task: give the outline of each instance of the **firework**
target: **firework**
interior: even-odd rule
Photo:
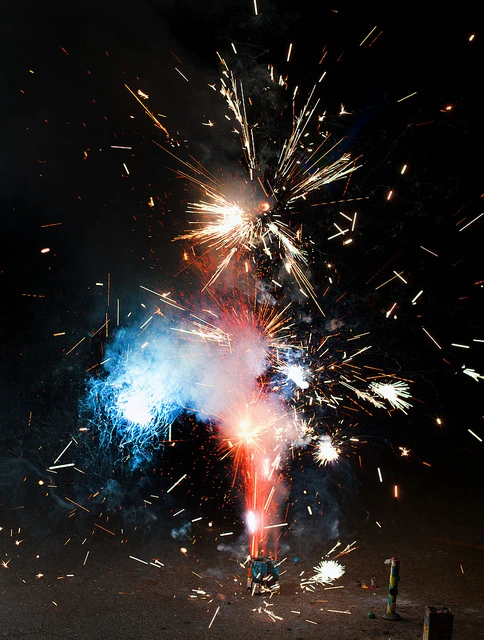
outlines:
[[[257,95],[251,95],[220,55],[221,71],[220,90],[233,125],[232,133],[239,139],[244,172],[236,178],[220,178],[191,156],[189,162],[160,144],[178,163],[176,173],[200,193],[187,204],[188,228],[174,239],[189,244],[184,258],[200,269],[202,284],[199,300],[180,304],[173,293],[162,293],[143,287],[159,297],[160,308],[139,327],[140,333],[107,354],[107,375],[99,375],[90,385],[90,395],[106,441],[145,450],[165,433],[171,438],[171,427],[183,412],[210,424],[219,441],[220,458],[233,461],[233,485],[242,495],[244,523],[249,537],[250,556],[254,558],[268,551],[268,533],[289,524],[280,518],[279,508],[287,492],[283,476],[289,452],[307,445],[319,467],[337,462],[344,449],[347,455],[356,444],[354,415],[369,408],[410,409],[409,384],[375,367],[365,367],[360,360],[373,347],[365,342],[368,331],[356,333],[337,316],[322,324],[309,320],[305,330],[300,309],[310,298],[323,317],[325,312],[307,273],[311,263],[311,245],[305,242],[302,225],[292,222],[305,206],[315,205],[314,197],[330,184],[347,179],[357,167],[356,162],[321,125],[325,118],[317,93],[320,80],[301,102],[298,90],[294,91],[289,122],[283,108],[278,113],[281,122],[266,123],[270,119]],[[356,227],[357,213],[342,213],[329,240],[341,236],[347,244]],[[334,561],[324,561],[316,570],[314,582],[329,583],[345,570]],[[336,289],[337,272],[328,264],[327,285],[322,297],[335,306],[346,295]],[[265,89],[287,91],[288,83],[269,66]],[[166,134],[172,149],[178,146],[151,111],[135,96],[157,127]],[[274,152],[269,160],[260,151],[269,140]],[[296,304],[285,302],[287,278]],[[397,272],[377,289],[397,278],[407,284],[401,273]],[[226,285],[228,270],[235,285]],[[348,113],[342,104],[340,115]],[[395,302],[386,317],[397,307]],[[241,291],[254,290],[249,296]]]

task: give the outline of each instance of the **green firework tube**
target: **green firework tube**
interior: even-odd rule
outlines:
[[[390,562],[390,573],[386,613],[383,617],[384,619],[396,621],[401,620],[401,616],[396,613],[396,601],[398,593],[399,572],[400,560],[391,557]]]

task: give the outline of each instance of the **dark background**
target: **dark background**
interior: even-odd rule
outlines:
[[[376,466],[381,466],[398,481],[435,483],[458,499],[465,487],[478,480],[483,445],[468,433],[468,428],[482,436],[481,384],[462,374],[463,364],[483,373],[481,340],[482,219],[460,234],[455,225],[462,219],[470,221],[481,213],[482,159],[480,76],[482,57],[479,33],[469,42],[478,25],[475,4],[463,3],[451,10],[437,4],[320,3],[317,9],[299,2],[259,2],[260,16],[254,16],[251,2],[153,2],[4,2],[1,31],[4,52],[1,76],[3,91],[0,195],[2,218],[0,266],[1,308],[1,444],[4,461],[3,489],[8,493],[31,463],[36,474],[51,464],[70,434],[77,432],[86,371],[102,359],[105,337],[93,333],[105,322],[107,273],[111,279],[111,301],[119,298],[123,316],[150,302],[138,286],[195,290],[197,283],[189,273],[175,281],[182,249],[171,241],[184,227],[187,187],[172,173],[176,165],[152,142],[165,140],[123,85],[148,93],[148,106],[190,151],[210,168],[236,169],[235,147],[222,124],[212,129],[202,125],[209,119],[223,123],[224,101],[207,86],[219,77],[217,51],[230,57],[233,41],[249,84],[253,65],[272,63],[303,90],[309,90],[323,67],[329,71],[320,94],[330,120],[354,156],[362,156],[362,166],[352,179],[350,196],[369,198],[360,205],[360,235],[349,250],[325,242],[328,226],[324,214],[337,215],[337,206],[307,217],[321,246],[320,263],[334,261],[341,275],[341,291],[350,291],[353,313],[361,313],[374,330],[383,360],[413,382],[414,408],[407,415],[375,416],[363,422],[369,470],[359,470],[354,458],[350,461],[362,486],[377,490]],[[106,479],[106,461],[79,450],[79,463],[90,468],[88,485],[71,495],[87,494]],[[393,270],[404,270],[414,294],[393,284],[376,294],[373,285]],[[151,474],[149,482],[170,484],[181,465],[177,456]],[[214,446],[198,431],[180,454],[196,457],[200,447]],[[197,480],[207,472],[204,461],[194,466],[191,482],[194,504],[201,498]],[[384,311],[398,300],[398,320],[384,320]],[[124,478],[119,490],[125,501],[136,480]],[[402,463],[397,453],[401,444],[412,449],[411,461]],[[424,325],[444,348],[438,351],[422,331]],[[217,469],[211,490],[216,493],[225,482]],[[292,61],[285,63],[288,42],[294,42]],[[84,336],[83,345],[70,356],[64,355]],[[377,29],[363,47],[358,45],[376,24]],[[416,306],[409,302],[421,288],[424,293]],[[325,45],[329,54],[323,65],[317,66]],[[451,347],[451,342],[469,344],[469,351]],[[341,103],[352,114],[338,118]],[[418,94],[401,103],[397,101],[415,90]],[[421,244],[438,254],[438,259],[421,249]],[[132,150],[111,149],[112,145],[131,146]],[[390,188],[396,193],[390,202],[385,199]]]

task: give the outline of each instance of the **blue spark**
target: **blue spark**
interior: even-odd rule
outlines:
[[[137,460],[149,457],[153,449],[159,447],[160,440],[167,438],[171,426],[183,410],[186,403],[185,385],[187,381],[179,362],[176,343],[162,335],[149,342],[146,348],[142,348],[134,331],[124,330],[118,333],[114,341],[107,349],[105,363],[101,372],[88,380],[85,407],[90,425],[98,431],[100,446],[117,445],[121,455],[133,455]]]

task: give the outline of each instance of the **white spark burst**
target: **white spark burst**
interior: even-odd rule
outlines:
[[[313,567],[315,572],[310,581],[320,584],[331,584],[345,573],[345,567],[334,560],[322,560],[317,566]]]
[[[404,381],[398,379],[397,381],[387,382],[371,382],[369,386],[370,391],[376,395],[388,401],[393,408],[402,410],[406,414],[405,410],[413,406],[406,399],[411,397],[408,384]]]
[[[329,462],[333,462],[338,459],[340,452],[339,450],[333,443],[330,436],[326,435],[322,435],[317,444],[316,449],[314,453],[314,457],[320,465],[325,465]]]
[[[288,365],[284,367],[283,372],[287,378],[296,384],[299,388],[304,390],[309,388],[309,383],[307,377],[307,371],[300,365]]]

